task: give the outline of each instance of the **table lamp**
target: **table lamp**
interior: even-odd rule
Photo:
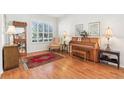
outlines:
[[[13,45],[13,36],[15,33],[15,26],[9,26],[7,30],[6,34],[10,35],[9,36],[10,45]]]
[[[66,45],[66,40],[67,32],[65,32],[63,33],[64,37],[64,45]]]
[[[110,46],[109,41],[112,36],[112,31],[110,27],[108,27],[105,33],[105,37],[107,38],[107,45],[106,50],[111,50]]]

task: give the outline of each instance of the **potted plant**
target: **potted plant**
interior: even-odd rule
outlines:
[[[88,34],[84,29],[83,32],[80,33],[81,36],[86,37],[88,36]]]

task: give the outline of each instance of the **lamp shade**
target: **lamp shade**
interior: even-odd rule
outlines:
[[[65,30],[63,34],[65,36],[67,36],[67,32]]]
[[[112,37],[112,31],[110,27],[108,27],[105,33],[105,37],[108,38]]]
[[[9,35],[14,34],[15,34],[15,26],[9,26],[7,31],[6,34],[11,34]]]

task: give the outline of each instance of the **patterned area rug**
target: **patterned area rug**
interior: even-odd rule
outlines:
[[[31,57],[32,58],[27,58],[27,64],[28,68],[33,68],[41,65],[44,64],[58,60],[64,57],[54,53],[47,53],[45,54],[39,55]]]

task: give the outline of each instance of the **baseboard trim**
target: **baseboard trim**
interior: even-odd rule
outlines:
[[[117,66],[117,64],[109,62],[110,65]],[[120,68],[124,68],[124,66],[121,66],[120,64]]]
[[[119,66],[122,68],[124,68],[124,66]]]
[[[46,52],[50,50],[47,49],[45,50],[44,50],[32,51],[27,52],[27,53],[31,53],[42,52]]]
[[[0,72],[0,80],[1,78],[1,74],[2,76],[3,72],[4,71]]]

